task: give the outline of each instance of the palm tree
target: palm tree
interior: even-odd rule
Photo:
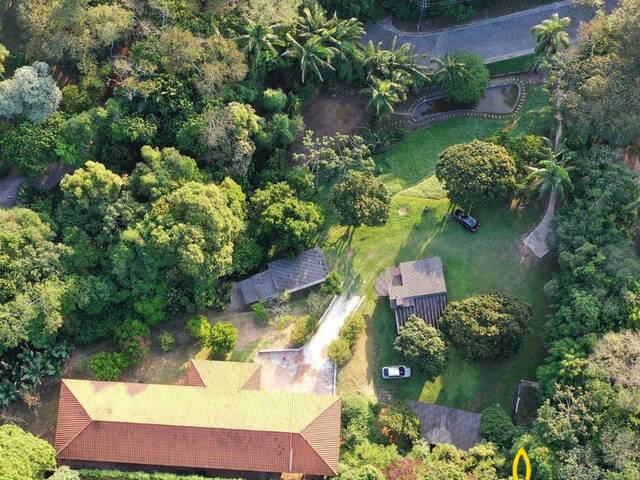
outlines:
[[[267,50],[277,55],[275,47],[281,44],[281,42],[277,35],[273,32],[273,27],[263,25],[258,23],[250,22],[247,27],[244,34],[236,37],[236,40],[241,47],[244,53],[251,58],[253,63],[258,61],[263,51]]]
[[[366,81],[369,81],[371,77],[384,78],[391,78],[394,73],[399,71],[408,78],[413,80],[426,79],[425,67],[420,63],[423,57],[415,53],[414,47],[410,44],[406,43],[396,48],[397,37],[395,37],[389,49],[384,49],[381,43],[375,45],[370,41],[362,48],[361,57],[361,65]]]
[[[464,62],[460,62],[456,56],[447,53],[441,58],[434,58],[432,61],[436,68],[433,74],[433,79],[444,89],[452,86],[459,81],[463,81],[468,73],[468,67]]]
[[[537,191],[540,197],[549,192],[548,204],[544,216],[536,227],[525,238],[524,242],[538,257],[542,257],[548,252],[547,239],[550,232],[557,201],[564,198],[565,192],[572,189],[572,184],[569,172],[572,168],[566,166],[567,161],[573,157],[573,153],[566,149],[564,142],[555,149],[549,148],[549,158],[539,162],[540,167],[526,167],[531,172],[525,179],[532,191]],[[551,145],[550,141],[546,142]]]
[[[307,77],[307,72],[311,72],[321,81],[323,82],[322,69],[328,69],[335,70],[331,63],[338,51],[335,47],[325,45],[322,38],[318,36],[310,36],[302,45],[289,34],[287,34],[287,40],[291,45],[282,55],[298,59],[300,65],[302,82],[304,83]]]
[[[558,13],[554,13],[551,17],[532,27],[531,34],[535,36],[536,40],[535,54],[539,58],[549,57],[559,52],[560,50],[568,48],[570,44],[569,36],[566,30],[572,20],[568,17],[560,18]]]
[[[363,93],[371,97],[367,107],[374,111],[377,117],[394,112],[394,107],[405,95],[405,86],[390,80],[383,80],[373,77],[371,80],[370,86],[364,89]]]

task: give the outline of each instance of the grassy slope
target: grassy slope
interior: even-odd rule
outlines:
[[[506,207],[479,208],[476,213],[481,221],[481,230],[473,236],[457,225],[443,220],[450,205],[433,174],[437,154],[446,146],[484,137],[506,125],[502,122],[473,119],[456,119],[416,132],[377,159],[386,171],[380,176],[393,194],[390,220],[386,226],[375,228],[358,228],[352,236],[347,236],[345,228],[333,224],[327,232],[324,248],[331,262],[351,281],[349,290],[368,296],[361,312],[371,316],[366,333],[360,340],[352,361],[339,373],[339,390],[344,393],[357,390],[382,397],[414,398],[472,410],[478,410],[496,401],[508,406],[513,388],[520,378],[532,378],[544,355],[540,337],[544,314],[544,301],[542,289],[548,273],[546,264],[531,265],[519,252],[520,239],[537,221],[541,210],[532,208],[523,213],[512,212]],[[418,374],[409,380],[384,382],[379,377],[380,366],[399,362],[391,346],[395,336],[394,320],[386,298],[377,299],[374,288],[376,278],[384,268],[397,262],[439,255],[444,262],[446,279],[450,298],[454,300],[474,293],[500,291],[520,298],[533,306],[536,324],[518,354],[508,360],[491,362],[466,362],[453,353],[445,373],[432,383]],[[531,105],[536,105],[538,100],[534,94]]]

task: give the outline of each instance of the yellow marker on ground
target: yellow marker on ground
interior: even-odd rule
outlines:
[[[524,459],[525,465],[525,476],[524,480],[530,480],[531,476],[531,468],[530,461],[524,449],[525,448],[520,448],[515,457],[513,463],[512,474],[513,472],[513,480],[521,480],[518,474],[518,469],[519,463],[521,458]]]

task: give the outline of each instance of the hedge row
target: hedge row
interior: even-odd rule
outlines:
[[[156,472],[152,473],[136,471],[132,472],[114,470],[92,469],[83,469],[79,470],[81,480],[224,480],[219,477],[208,477],[197,475],[183,475],[165,472]],[[244,480],[239,478],[234,480]]]

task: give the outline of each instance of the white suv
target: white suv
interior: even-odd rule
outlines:
[[[382,368],[382,377],[385,379],[408,378],[411,376],[411,369],[408,367],[400,365],[401,366],[388,366]]]

